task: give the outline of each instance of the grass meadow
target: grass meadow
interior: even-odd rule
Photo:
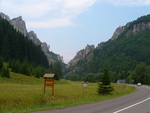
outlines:
[[[88,88],[83,89],[82,84],[82,82],[77,82],[69,81],[65,80],[55,81],[55,90],[54,95],[53,97],[51,93],[52,89],[50,87],[46,87],[46,92],[44,95],[44,79],[42,78],[38,78],[26,76],[19,74],[13,73],[11,72],[10,78],[4,78],[0,77],[0,113],[27,113],[35,111],[53,109],[66,107],[71,106],[88,103],[110,99],[127,94],[131,93],[131,92],[135,91],[135,88],[130,86],[116,85],[114,85],[115,90],[114,94],[107,96],[102,96],[97,94],[97,83],[88,83]]]

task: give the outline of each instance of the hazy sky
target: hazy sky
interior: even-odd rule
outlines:
[[[66,63],[74,57],[79,50],[84,49],[87,44],[93,45],[97,46],[100,42],[106,41],[111,38],[116,28],[120,26],[124,26],[125,24],[138,18],[138,17],[150,14],[150,0],[0,0],[0,12],[2,12],[9,16],[11,19],[20,16],[25,20],[28,31],[33,30],[37,35],[39,39],[43,42],[45,42],[50,45],[50,51],[59,54],[64,57],[64,62]]]

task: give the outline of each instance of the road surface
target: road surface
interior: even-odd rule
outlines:
[[[150,87],[146,86],[135,86],[137,87],[137,91],[131,94],[124,96],[109,100],[99,102],[95,102],[90,104],[86,104],[77,106],[70,107],[58,109],[44,111],[34,112],[35,113],[150,113]]]

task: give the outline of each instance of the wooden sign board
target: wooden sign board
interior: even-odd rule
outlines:
[[[45,92],[45,87],[51,87],[52,89],[52,96],[54,96],[54,74],[45,74],[44,77],[45,78],[44,85],[44,94]]]
[[[45,79],[45,87],[54,87],[54,79]]]

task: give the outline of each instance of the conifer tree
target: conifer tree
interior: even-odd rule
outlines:
[[[57,80],[61,80],[60,79],[62,75],[62,67],[60,63],[59,62],[55,62],[53,65],[53,71],[55,75],[55,79]]]
[[[1,48],[2,46],[2,49],[1,54],[5,61],[9,60],[10,56],[10,49],[9,44],[9,40],[7,36],[7,34],[4,38],[3,42]]]
[[[2,71],[3,63],[3,61],[1,57],[0,58],[0,73]]]
[[[109,72],[107,68],[103,68],[100,82],[98,84],[98,94],[104,95],[108,95],[112,93],[114,89],[113,88],[110,83],[110,79]]]
[[[5,77],[10,78],[9,67],[7,66],[3,66],[2,71],[2,77]]]

